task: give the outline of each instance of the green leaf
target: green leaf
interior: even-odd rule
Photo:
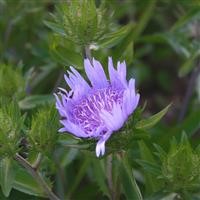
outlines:
[[[150,139],[150,136],[148,132],[144,130],[140,129],[133,129],[133,133],[134,133],[132,138],[135,140],[141,140]]]
[[[92,163],[93,167],[94,178],[98,185],[100,189],[106,196],[110,197],[110,196],[107,184],[106,183],[106,179],[105,172],[106,174],[104,167],[104,160],[102,160],[92,159]]]
[[[31,123],[31,128],[28,135],[28,142],[33,149],[43,154],[49,155],[53,150],[54,149],[57,142],[58,135],[57,133],[59,126],[59,122],[58,113],[56,109],[54,104],[50,104],[52,105],[47,105],[42,108],[39,109],[32,118]]]
[[[116,31],[112,33],[108,34],[107,34],[106,38],[105,38],[99,42],[101,43],[99,44],[101,48],[110,48],[114,46],[120,42],[129,32],[132,28],[133,25],[131,24],[129,25],[127,25],[122,27]]]
[[[168,110],[171,105],[172,104],[170,104],[158,113],[152,116],[147,119],[144,119],[137,122],[135,126],[136,129],[148,129],[152,127],[166,114]]]
[[[1,97],[4,96],[5,96],[9,98],[15,96],[19,97],[23,97],[24,95],[25,85],[25,81],[20,70],[15,68],[9,65],[1,64],[0,65],[0,91]]]
[[[124,159],[120,161],[120,172],[119,174],[121,182],[126,198],[127,199],[133,200],[131,199],[138,200],[143,200],[140,190],[135,180],[134,176],[130,167],[129,164],[125,158]]]
[[[0,162],[0,183],[3,194],[7,197],[8,197],[13,186],[13,184],[15,176],[15,171],[13,161],[11,158],[5,157],[7,158],[2,159]]]
[[[145,186],[147,193],[150,194],[150,193],[158,191],[160,187],[159,181],[153,175],[149,173],[150,170],[155,172],[156,174],[159,171],[154,158],[150,150],[143,141],[141,141],[139,142],[139,146],[141,157],[141,159],[148,163],[141,162],[139,162],[143,164],[143,165],[145,177],[146,181]]]
[[[82,56],[78,53],[72,50],[67,49],[69,48],[64,47],[59,44],[52,44],[51,48],[50,49],[50,53],[51,55],[55,60],[56,61],[63,65],[67,66],[71,65],[77,68],[81,69],[82,67]]]
[[[73,160],[77,157],[78,151],[79,153],[78,149],[74,148],[70,148],[69,151],[63,151],[61,155],[62,155],[60,163],[60,166],[64,168],[70,164],[71,164]]]
[[[78,174],[77,172],[76,176],[70,184],[69,191],[68,189],[69,193],[68,194],[69,196],[75,192],[80,183],[87,171],[88,167],[90,163],[90,159],[86,157],[83,162],[79,169]]]
[[[48,21],[44,21],[44,23],[47,27],[51,29],[55,32],[58,33],[63,36],[66,36],[65,30],[61,27],[63,26],[61,26],[57,23],[52,22]]]
[[[200,7],[198,6],[195,7],[195,5],[192,9],[187,12],[186,13],[186,14],[180,17],[176,22],[171,29],[173,31],[174,31],[182,27],[188,23],[189,21],[191,24],[192,20],[193,20],[198,17],[200,13],[199,10]]]
[[[21,168],[19,169],[18,169],[15,180],[13,186],[15,189],[27,194],[42,197],[46,197],[46,195],[35,180],[27,171]]]
[[[125,50],[123,54],[124,58],[125,62],[126,60],[127,65],[128,65],[133,62],[134,47],[132,46],[134,46],[133,42],[130,42],[130,43]]]
[[[154,10],[156,6],[156,0],[150,0],[149,2],[148,0],[147,6],[146,4],[145,10],[144,10],[140,19],[136,26],[136,28],[134,32],[134,40],[137,40],[138,36],[140,36],[141,32],[142,33],[151,17],[154,13]]]
[[[183,130],[186,133],[189,138],[193,136],[197,131],[198,130],[200,129],[200,112],[198,109],[195,113],[194,110],[182,123],[177,125],[178,126],[171,128],[173,129],[169,131],[170,135],[173,136],[177,134],[181,137],[181,134],[180,134]]]
[[[25,118],[25,114],[24,116],[22,116],[16,101],[15,100],[11,102],[6,98],[0,98],[0,157],[11,157],[16,154],[15,153],[19,151],[19,147],[20,139],[22,134],[21,134],[23,127]]]
[[[19,107],[22,109],[31,109],[37,107],[37,106],[46,104],[54,101],[53,95],[33,95],[26,97],[20,101],[19,102]]]
[[[130,42],[131,44],[134,40],[134,35],[135,25],[133,24],[131,24],[131,27],[127,35],[123,38],[122,39],[119,44],[114,51],[114,56],[116,59],[120,59],[124,58],[123,55],[122,51],[123,52],[125,52],[130,45]]]
[[[166,42],[170,44],[173,49],[180,55],[186,57],[184,58],[189,58],[191,56],[191,52],[195,50],[193,49],[191,49],[190,43],[188,41],[185,35],[181,33],[177,33],[169,32],[164,34],[163,33],[163,38],[165,38]]]
[[[164,160],[167,155],[167,154],[163,149],[162,147],[157,144],[153,144],[156,150],[157,151],[153,153],[156,155],[158,155],[156,156],[160,158],[160,160]]]
[[[161,174],[160,166],[156,164],[154,164],[151,162],[144,160],[137,159],[136,162],[141,165],[148,176],[147,178],[150,177],[154,178],[152,179],[154,180],[146,180],[145,185],[146,186],[148,187],[147,189],[149,190],[150,188],[149,187],[152,187],[153,186],[152,183],[150,183],[152,181],[155,183],[155,187],[157,185],[158,187],[158,183],[156,179],[155,180],[155,176],[157,176]],[[150,189],[153,191],[156,191],[157,189],[156,190],[153,188]],[[149,186],[149,183],[151,184]],[[153,177],[151,176],[154,175]]]
[[[199,55],[200,55],[200,51],[195,51],[195,53],[194,53],[190,56],[191,57],[187,59],[185,63],[183,63],[183,64],[180,68],[179,72],[178,73],[180,77],[186,76],[188,73],[192,71],[192,70],[195,66],[194,62]]]

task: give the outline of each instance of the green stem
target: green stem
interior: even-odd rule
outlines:
[[[42,155],[43,154],[39,153],[36,160],[32,166],[36,171],[37,171],[41,163],[42,159]]]
[[[27,170],[43,189],[44,191],[47,195],[50,200],[60,200],[51,190],[38,171],[34,168],[32,166],[28,161],[18,154],[16,154],[14,158],[15,160]]]
[[[113,185],[112,169],[112,163],[113,157],[112,159],[112,154],[108,156],[107,159],[107,168],[106,173],[107,171],[106,175],[107,173],[108,187],[110,192],[110,196],[112,200],[116,200],[115,195],[115,193]]]

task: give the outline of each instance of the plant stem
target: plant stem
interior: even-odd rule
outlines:
[[[111,199],[113,200],[117,199],[114,197],[116,196],[114,191],[113,184],[112,169],[112,163],[113,157],[112,159],[112,154],[108,156],[107,161],[107,171],[106,169],[107,173],[108,186],[110,193]]]
[[[14,158],[15,160],[27,170],[43,189],[44,191],[47,195],[50,200],[59,200],[59,199],[51,190],[38,171],[34,168],[32,166],[28,161],[18,154],[16,154]]]
[[[89,62],[92,62],[92,58],[91,51],[89,45],[86,45],[84,48],[83,53],[85,58],[87,58],[91,61]]]

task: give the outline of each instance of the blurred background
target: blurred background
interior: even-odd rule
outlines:
[[[196,146],[199,142],[200,114],[200,3],[196,0],[115,0],[95,1],[98,12],[101,17],[99,25],[87,32],[80,32],[85,28],[78,22],[77,34],[74,34],[75,28],[62,21],[66,16],[62,12],[68,12],[70,16],[74,14],[73,10],[61,9],[62,5],[71,1],[53,0],[0,0],[0,95],[12,95],[12,92],[24,87],[24,92],[19,93],[18,101],[21,111],[31,117],[44,104],[54,101],[52,95],[59,86],[66,87],[63,77],[64,73],[70,66],[74,66],[84,75],[83,59],[88,49],[92,56],[101,62],[106,70],[107,66],[108,56],[112,57],[115,63],[125,60],[127,65],[128,78],[135,77],[137,88],[141,96],[140,107],[146,105],[143,116],[147,117],[159,111],[172,102],[171,108],[162,121],[157,126],[150,130],[151,137],[146,140],[147,146],[152,149],[151,143],[156,143],[166,149],[172,136],[179,137],[183,130],[188,136],[192,145]],[[70,148],[63,145],[58,145],[51,155],[47,156],[43,161],[42,170],[52,184],[55,192],[63,199],[107,199],[104,174],[106,170],[103,163],[108,162],[103,159],[99,161],[91,153],[74,148]],[[27,187],[15,187],[7,198],[0,192],[0,199],[24,199],[30,200],[37,199],[43,199],[35,186],[30,184],[30,176],[27,180]],[[142,169],[134,160],[140,157],[137,143],[130,151],[130,158],[135,170],[136,179],[146,195],[153,194],[153,190],[146,189]],[[73,139],[63,138],[61,140],[69,142]],[[26,125],[30,125],[30,120],[26,120]],[[3,74],[9,74],[6,80]],[[127,199],[122,194],[120,199]],[[93,38],[89,42],[87,37]]]

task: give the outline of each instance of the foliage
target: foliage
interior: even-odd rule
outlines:
[[[8,157],[12,156],[17,152],[18,152],[20,147],[19,146],[20,144],[24,121],[24,116],[21,116],[21,114],[16,102],[9,102],[9,100],[5,99],[1,99],[0,104],[0,145],[0,156],[3,157],[8,156]]]
[[[191,147],[187,139],[184,139],[187,141],[182,141],[182,143],[178,145],[175,143],[176,144],[171,143],[170,149],[167,155],[160,155],[162,160],[162,177],[166,183],[166,184],[170,191],[179,192],[181,191],[183,194],[185,191],[198,190],[200,182],[200,156],[198,151],[194,151]]]
[[[54,106],[52,105],[48,105],[50,106],[46,106],[38,111],[32,119],[30,132],[29,130],[28,134],[29,142],[32,147],[34,151],[39,152],[44,154],[48,153],[49,154],[52,152],[55,147],[58,135],[57,132],[59,127],[58,122],[58,116]]]
[[[108,29],[108,20],[107,20],[102,16],[106,15],[106,12],[103,4],[98,8],[96,8],[95,2],[90,0],[85,0],[81,1],[71,1],[67,3],[62,3],[61,6],[57,7],[57,15],[52,15],[56,22],[46,22],[46,25],[53,29],[57,33],[64,35],[69,39],[78,44],[82,46],[94,43],[99,40],[99,39],[105,35]]]
[[[24,94],[25,86],[25,81],[21,73],[21,70],[19,69],[15,69],[13,68],[9,65],[1,64],[0,69],[0,93],[2,96],[9,97],[9,98],[13,96],[19,97],[23,95]]]
[[[61,199],[129,199],[164,200],[168,199],[195,200],[200,199],[200,154],[199,141],[200,119],[200,33],[199,29],[200,17],[200,5],[198,0],[187,1],[171,0],[123,0],[87,0],[77,1],[47,0],[39,1],[35,0],[27,1],[0,0],[0,107],[0,199],[18,200],[29,199],[56,199],[55,194]],[[108,56],[112,56],[115,66],[117,61],[126,61],[128,78],[134,77],[141,97],[139,106],[129,118],[122,129],[114,133],[106,144],[106,155],[99,159],[95,157],[95,141],[89,138],[85,139],[76,138],[69,134],[59,134],[59,116],[55,108],[55,101],[53,93],[57,92],[57,88],[65,85],[63,75],[73,65],[84,77],[83,66],[83,57],[94,57],[102,62],[103,66],[107,65]]]

